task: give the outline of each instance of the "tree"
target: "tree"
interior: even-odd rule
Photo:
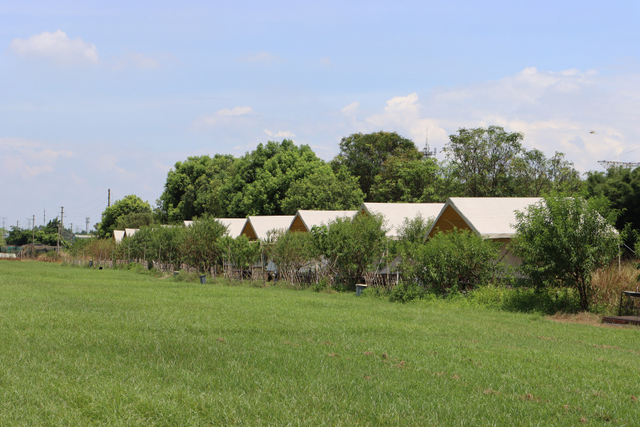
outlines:
[[[217,263],[221,255],[221,247],[219,243],[220,239],[227,233],[227,228],[212,217],[206,216],[196,220],[195,219],[192,225],[186,228],[182,234],[180,244],[180,251],[184,262],[191,266],[196,267],[202,272],[206,272]]]
[[[364,199],[363,194],[359,187],[357,180],[344,168],[339,169],[336,175],[328,165],[323,165],[312,174],[298,181],[292,183],[286,193],[282,205],[282,211],[286,214],[294,214],[299,210],[346,210],[357,209],[362,203]]]
[[[7,245],[20,246],[32,243],[35,234],[35,243],[51,246],[57,245],[58,239],[58,229],[60,225],[60,219],[56,218],[48,222],[46,226],[37,226],[34,230],[28,229],[21,229],[13,226],[6,239]],[[60,242],[61,246],[67,246],[70,233],[63,230],[61,230],[60,237]]]
[[[236,159],[231,155],[224,155],[216,154],[213,158],[209,156],[199,156],[189,157],[185,162],[176,162],[175,166],[168,173],[163,193],[157,201],[159,216],[162,221],[177,222],[194,218],[208,213],[218,217],[227,216],[224,207],[222,186],[231,181],[235,175]]]
[[[620,236],[610,224],[598,211],[598,200],[587,201],[579,197],[565,197],[554,195],[543,198],[544,202],[529,206],[526,212],[517,213],[516,237],[512,244],[514,254],[522,259],[520,270],[538,288],[549,286],[558,286],[574,288],[578,291],[581,309],[587,311],[592,297],[591,276],[595,270],[608,264],[619,252]]]
[[[129,195],[122,199],[117,201],[112,205],[106,208],[102,215],[102,219],[98,227],[98,232],[101,237],[110,237],[115,229],[117,223],[121,218],[131,214],[142,213],[152,213],[149,203],[134,195]]]
[[[227,208],[227,214],[231,217],[244,217],[250,215],[284,215],[283,203],[291,186],[316,173],[323,173],[325,163],[317,157],[310,147],[305,145],[297,146],[290,140],[284,140],[280,143],[270,141],[265,145],[261,144],[252,152],[239,159],[237,163],[237,172],[232,181],[226,184],[222,188],[227,197],[225,201]]]
[[[383,169],[384,162],[391,156],[408,156],[413,158],[422,156],[413,141],[402,137],[395,132],[381,132],[367,134],[357,133],[341,139],[340,146],[340,152],[333,161],[334,170],[338,170],[341,166],[345,166],[352,175],[358,177],[361,190],[365,195],[365,201],[372,201],[370,193],[376,177]]]
[[[418,153],[409,152],[398,155],[389,156],[384,162],[380,171],[374,178],[369,197],[370,201],[390,203],[396,202],[411,203],[420,203],[437,202],[441,197],[438,192],[442,186],[442,180],[440,166],[435,158],[425,157]]]
[[[296,282],[296,274],[303,267],[319,257],[319,253],[314,241],[314,237],[311,233],[284,231],[278,231],[271,234],[268,242],[265,242],[269,257],[277,267],[279,277],[292,282]]]
[[[358,279],[362,276],[366,269],[372,266],[375,261],[380,259],[385,247],[386,239],[382,216],[372,215],[357,214],[354,218],[344,217],[331,222],[327,226],[315,227],[311,230],[317,246],[320,252],[335,270],[339,278],[348,287],[353,287]]]
[[[499,243],[484,239],[469,230],[461,230],[455,229],[449,232],[439,232],[425,242],[416,239],[415,231],[409,229],[406,237],[408,241],[401,243],[401,252],[403,261],[401,265],[403,280],[411,282],[413,279],[427,290],[439,294],[456,290],[461,291],[488,284],[498,267]],[[417,223],[412,227],[421,233],[425,232],[424,227]]]
[[[588,172],[585,184],[585,196],[590,198],[595,197],[604,197],[609,200],[612,208],[621,212],[616,221],[616,226],[619,231],[628,226],[637,233],[640,233],[640,167],[632,170],[627,168],[613,167],[608,169],[606,173],[600,172]],[[626,238],[626,245],[633,246],[632,238],[634,233],[630,233]]]
[[[450,141],[444,148],[449,164],[449,173],[456,182],[449,181],[449,196],[486,197],[537,197],[552,191],[576,191],[581,185],[578,172],[573,168],[573,164],[565,160],[563,154],[556,152],[552,159],[547,159],[541,151],[535,149],[528,152],[522,145],[524,135],[517,132],[506,132],[502,127],[491,126],[487,128],[466,129],[461,127],[457,134],[450,135]]]
[[[458,134],[450,135],[450,141],[444,148],[448,160],[455,165],[454,174],[463,185],[465,196],[474,197],[491,197],[512,196],[510,189],[510,172],[522,151],[523,134],[517,132],[509,133],[499,126],[491,126],[487,128],[468,129],[464,128],[459,129]]]

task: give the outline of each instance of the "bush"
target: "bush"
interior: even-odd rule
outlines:
[[[591,281],[593,272],[609,264],[619,252],[620,236],[605,218],[599,213],[598,208],[605,213],[607,207],[602,205],[600,200],[586,201],[579,197],[549,196],[542,202],[532,205],[523,213],[517,213],[517,234],[512,246],[515,255],[521,258],[520,270],[524,276],[530,278],[537,288],[563,286],[576,289],[580,297],[580,309],[586,312],[594,295]]]
[[[389,301],[394,302],[398,302],[405,303],[417,299],[423,298],[426,293],[424,287],[414,283],[408,283],[405,281],[400,281],[390,292],[389,297]]]
[[[403,245],[402,254],[403,261],[400,266],[404,280],[415,280],[427,290],[440,295],[456,291],[463,291],[488,284],[502,266],[497,263],[499,254],[498,250],[500,243],[484,240],[471,231],[455,229],[448,233],[439,232],[424,244],[419,243]]]

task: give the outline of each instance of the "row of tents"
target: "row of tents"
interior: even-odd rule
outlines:
[[[392,239],[397,239],[401,228],[406,220],[420,216],[425,219],[434,219],[427,235],[429,238],[439,231],[447,232],[455,228],[469,230],[486,239],[502,242],[501,257],[504,262],[511,264],[517,263],[516,258],[508,252],[508,244],[515,235],[516,212],[525,211],[528,206],[541,202],[542,198],[472,198],[456,197],[447,199],[446,203],[363,203],[358,210],[338,211],[308,210],[299,210],[295,215],[261,216],[250,216],[246,218],[221,218],[217,220],[227,227],[228,235],[233,238],[244,235],[251,240],[266,240],[269,232],[275,230],[284,230],[302,232],[310,232],[314,226],[328,225],[339,217],[352,217],[359,214],[378,214],[383,217],[387,236]],[[132,237],[138,229],[114,230],[114,238],[118,243],[125,237]],[[185,226],[191,225],[193,221],[184,221]]]

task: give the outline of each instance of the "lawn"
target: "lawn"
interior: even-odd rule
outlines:
[[[30,425],[245,425],[249,426],[272,425],[450,425],[454,426],[529,425],[638,425],[640,399],[640,328],[608,327],[554,322],[536,314],[517,314],[442,302],[391,303],[384,299],[286,289],[179,282],[129,271],[84,269],[45,263],[0,261],[0,426]]]

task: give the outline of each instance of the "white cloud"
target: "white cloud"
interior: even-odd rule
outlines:
[[[17,38],[12,41],[9,49],[15,54],[22,57],[31,58],[39,58],[48,60],[59,65],[96,64],[99,62],[97,47],[93,44],[84,41],[80,38],[70,39],[65,32],[59,30],[54,32],[45,32],[34,35],[26,39]]]
[[[559,150],[582,171],[599,169],[598,160],[640,161],[640,126],[637,121],[640,111],[640,75],[601,75],[594,70],[583,71],[572,69],[560,71],[541,71],[531,66],[514,75],[497,80],[451,88],[442,88],[420,98],[414,93],[389,99],[382,111],[370,114],[361,121],[353,120],[355,110],[360,107],[353,102],[340,111],[351,120],[350,132],[396,131],[422,145],[428,130],[430,145],[441,149],[448,141],[448,135],[456,133],[459,128],[496,125],[525,134],[524,144],[528,149],[539,148],[549,156]],[[623,158],[617,158],[628,151],[632,151]]]
[[[243,117],[252,115],[254,112],[252,108],[247,106],[242,107],[235,107],[231,109],[227,108],[219,110],[213,114],[199,116],[193,123],[194,128],[199,128],[219,125],[222,124],[228,124]]]
[[[259,52],[255,53],[252,52],[237,59],[239,62],[250,63],[272,63],[281,59],[274,54],[264,51]]]
[[[331,58],[327,57],[326,57],[319,59],[319,63],[324,66],[330,66],[332,65],[332,61]]]
[[[0,157],[3,161],[2,166],[2,170],[8,173],[18,175],[26,180],[30,180],[42,174],[54,172],[55,166],[59,160],[71,158],[73,153],[66,150],[53,150],[46,147],[40,142],[18,138],[0,137]]]
[[[45,60],[60,66],[87,65],[102,65],[117,70],[124,68],[158,69],[162,64],[161,58],[137,52],[126,52],[119,56],[113,56],[106,60],[100,60],[96,45],[85,41],[80,38],[71,38],[64,32],[59,30],[54,32],[45,32],[31,36],[25,39],[16,38],[10,43],[9,51],[20,57]],[[170,55],[161,55],[162,60],[176,60]]]
[[[357,111],[359,107],[359,102],[356,101],[349,104],[342,108],[341,111],[344,115],[350,116],[354,115]]]
[[[269,137],[274,138],[292,138],[296,136],[293,132],[289,131],[283,131],[273,132],[265,128],[264,133],[267,134]]]

